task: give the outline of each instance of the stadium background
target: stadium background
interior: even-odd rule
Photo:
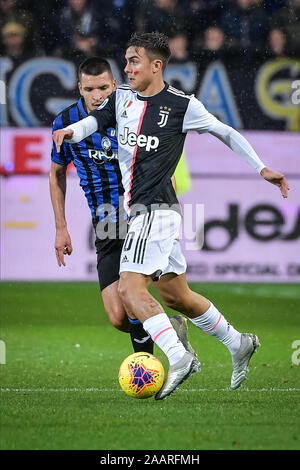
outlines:
[[[299,347],[300,214],[299,205],[300,183],[300,0],[178,0],[114,1],[60,0],[54,1],[0,0],[0,91],[1,155],[0,160],[1,206],[1,353],[3,392],[9,392],[7,423],[16,423],[3,434],[2,448],[240,448],[299,448],[299,422],[293,393],[299,391],[299,352],[291,362],[293,348]],[[287,175],[291,188],[288,200],[283,200],[277,188],[266,183],[248,166],[216,139],[205,135],[189,134],[185,144],[186,186],[179,196],[185,212],[182,246],[188,262],[188,279],[197,290],[227,308],[230,317],[242,328],[257,328],[270,347],[257,368],[252,397],[261,402],[260,413],[266,417],[258,434],[251,405],[241,399],[245,414],[239,418],[249,431],[240,432],[229,426],[231,403],[224,412],[223,376],[231,370],[219,349],[205,338],[202,346],[212,360],[217,353],[219,370],[206,358],[207,374],[201,382],[201,390],[218,390],[214,399],[205,398],[209,413],[201,416],[211,425],[212,416],[219,410],[221,421],[201,443],[189,432],[190,420],[194,420],[193,410],[180,419],[188,441],[181,436],[174,440],[151,441],[141,431],[139,444],[128,444],[126,423],[120,425],[118,413],[134,417],[137,429],[144,410],[136,411],[130,402],[127,412],[116,391],[110,392],[117,403],[114,417],[124,441],[115,441],[116,437],[99,431],[97,421],[78,432],[54,435],[46,426],[56,414],[50,410],[53,396],[42,394],[43,387],[66,391],[66,400],[77,386],[84,405],[89,407],[83,384],[96,392],[101,385],[91,370],[100,366],[94,357],[98,354],[99,323],[102,330],[100,356],[108,359],[115,368],[130,351],[128,340],[108,324],[98,293],[93,233],[89,211],[74,168],[69,167],[66,213],[74,250],[65,268],[57,268],[54,247],[55,229],[48,184],[51,146],[51,126],[56,113],[77,99],[77,65],[91,54],[108,57],[119,84],[125,81],[123,52],[126,41],[134,30],[143,31],[161,30],[169,36],[172,56],[165,74],[165,80],[189,94],[194,93],[214,115],[244,134],[268,166]],[[115,375],[102,363],[101,391],[116,390]],[[205,245],[200,251],[196,204],[203,204],[205,221]],[[24,404],[32,403],[30,419],[25,407],[18,422],[14,409],[20,409],[20,394],[13,391],[24,391]],[[273,405],[254,391],[264,389],[266,376],[268,386],[273,388]],[[279,416],[282,400],[280,389],[292,393],[285,399],[286,415]],[[38,426],[40,405],[46,415],[44,428]],[[90,366],[82,382],[77,373]],[[28,419],[31,424],[27,436],[22,426]],[[35,390],[41,405],[32,398],[30,390]],[[281,315],[284,310],[285,329],[281,330]],[[77,415],[76,397],[70,406]],[[270,368],[274,357],[275,352],[276,370]],[[107,414],[112,412],[107,395]],[[191,337],[196,340],[197,334],[191,328]],[[144,405],[151,413],[153,404]],[[55,406],[61,411],[61,401]],[[96,440],[94,430],[102,440]],[[268,426],[272,422],[273,435]]]

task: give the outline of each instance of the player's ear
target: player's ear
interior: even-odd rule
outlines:
[[[117,81],[114,77],[113,82],[113,91],[115,91],[117,87]]]
[[[163,66],[163,64],[162,60],[158,59],[154,59],[156,60],[153,60],[152,65],[152,71],[155,73],[157,73],[162,70]]]
[[[83,96],[82,91],[82,86],[80,80],[78,83],[78,88],[81,96]]]

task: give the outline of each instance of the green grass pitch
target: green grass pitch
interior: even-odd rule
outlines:
[[[202,363],[201,371],[182,385],[174,394],[162,401],[131,399],[122,392],[118,383],[118,368],[123,359],[132,352],[129,336],[114,329],[107,321],[97,283],[0,283],[1,326],[0,339],[6,350],[6,363],[0,365],[1,381],[1,449],[65,449],[146,450],[259,449],[300,449],[300,363],[300,347],[296,340],[300,340],[300,285],[234,284],[194,284],[190,286],[209,298],[238,330],[257,333],[262,345],[251,361],[248,379],[238,391],[230,391],[231,359],[227,348],[189,323],[189,337]],[[166,360],[161,351],[155,348],[155,353],[167,368]]]

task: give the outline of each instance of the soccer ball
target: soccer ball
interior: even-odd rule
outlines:
[[[148,398],[158,393],[164,382],[164,369],[162,363],[152,354],[145,352],[139,352],[130,355],[121,363],[119,370],[119,382],[122,389],[126,394],[132,397],[141,399]]]

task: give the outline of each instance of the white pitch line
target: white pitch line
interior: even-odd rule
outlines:
[[[49,388],[38,388],[34,389],[26,388],[0,388],[0,392],[21,392],[27,393],[44,392],[48,393],[55,392],[59,393],[72,392],[122,392],[122,389],[96,388],[65,388],[61,389]],[[237,392],[296,392],[300,392],[300,388],[266,388],[254,389],[242,388]],[[231,388],[211,389],[207,388],[199,389],[182,389],[182,388],[177,390],[183,392],[228,392],[228,391],[232,392]]]
[[[0,392],[27,392],[31,393],[32,392],[62,392],[60,393],[67,392],[109,392],[122,391],[122,390],[103,388],[84,388],[86,389],[80,388],[65,388],[61,389],[49,388],[39,388],[35,389],[23,388],[2,388],[1,387]]]

